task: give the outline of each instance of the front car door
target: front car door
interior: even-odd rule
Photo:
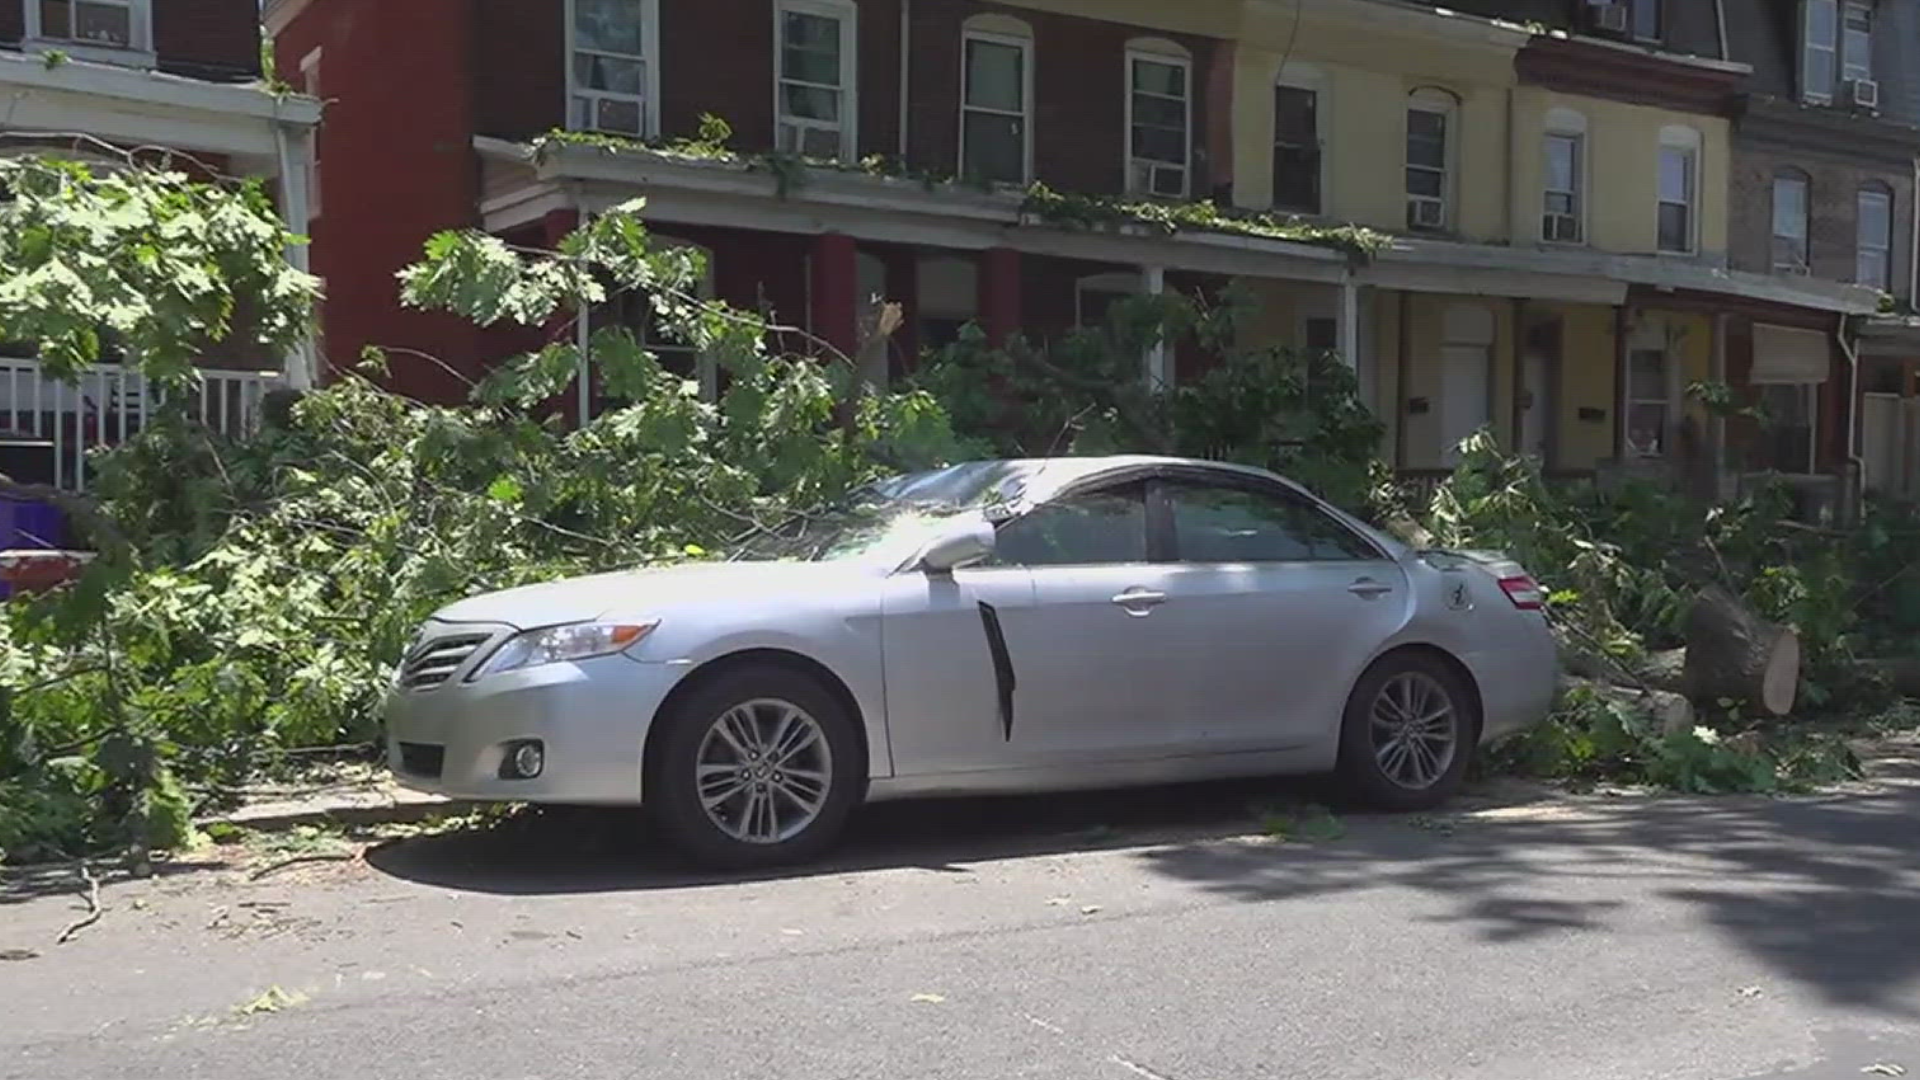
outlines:
[[[922,574],[898,574],[888,588],[883,627],[890,737],[898,776],[1071,765],[1162,757],[1180,738],[1168,718],[1158,655],[1163,646],[1163,579],[1170,568],[1152,559],[1145,481],[1135,480],[1072,490],[999,526],[995,557],[985,566],[957,571],[949,580]]]
[[[1175,565],[1163,582],[1168,598],[1164,614],[1177,721],[1197,746],[1210,753],[1293,749],[1322,739],[1336,730],[1350,690],[1381,644],[1403,626],[1410,608],[1408,580],[1399,564],[1375,544],[1294,490],[1249,477],[1245,481],[1198,475],[1170,478],[1154,485],[1155,511],[1167,521]]]

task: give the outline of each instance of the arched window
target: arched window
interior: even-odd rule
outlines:
[[[1447,90],[1424,86],[1409,95],[1406,117],[1406,165],[1407,223],[1409,228],[1420,231],[1442,231],[1451,227],[1454,180],[1452,173],[1454,156],[1453,135],[1457,122],[1459,99]]]
[[[1189,52],[1172,41],[1150,38],[1130,41],[1126,50],[1128,87],[1127,120],[1127,182],[1130,193],[1182,199],[1190,193],[1192,130],[1192,64]]]
[[[1697,209],[1702,138],[1698,130],[1684,126],[1668,126],[1661,129],[1658,165],[1657,243],[1659,252],[1673,254],[1693,254],[1698,238]]]
[[[1794,168],[1782,168],[1773,177],[1771,209],[1772,231],[1771,261],[1775,273],[1807,274],[1810,266],[1809,233],[1810,198],[1810,177],[1804,171]]]
[[[1855,283],[1884,291],[1890,291],[1892,279],[1893,193],[1890,187],[1878,182],[1870,182],[1859,189],[1856,202],[1856,258]]]
[[[1550,243],[1581,244],[1586,242],[1587,124],[1584,114],[1571,109],[1555,108],[1548,112],[1543,145],[1544,153],[1542,239]]]
[[[1002,15],[976,15],[964,24],[960,130],[960,170],[963,176],[979,180],[1024,185],[1032,180],[1032,86],[1033,40],[1031,29],[1023,21]]]

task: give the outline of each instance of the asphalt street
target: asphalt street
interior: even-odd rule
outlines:
[[[1343,817],[1344,835],[1307,843],[1262,837],[1246,805],[1277,790],[1259,785],[874,808],[837,864],[756,880],[702,877],[605,842],[612,819],[558,821],[387,843],[363,862],[299,865],[257,880],[215,864],[107,886],[104,917],[63,946],[53,940],[82,910],[70,874],[14,873],[0,890],[0,1076],[25,1080],[203,1077],[368,1078],[1062,1078],[1195,1080],[1244,1077],[1592,1080],[1920,1077],[1920,771],[1907,766],[1860,790],[1792,800],[1486,799],[1434,817]]]

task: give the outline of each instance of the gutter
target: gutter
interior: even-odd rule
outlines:
[[[271,122],[280,177],[281,213],[283,218],[291,219],[296,213],[311,216],[311,193],[307,192],[296,207],[291,196],[296,182],[294,175],[285,120],[279,114],[279,103],[276,99],[274,117]],[[289,387],[297,391],[311,390],[316,383],[318,374],[312,339],[309,333],[296,348],[295,369],[288,373]],[[311,272],[310,261],[303,246],[291,245],[287,252],[288,261],[303,272]],[[310,221],[287,220],[289,232],[306,235],[310,227]]]
[[[1729,38],[1725,7],[1725,0],[1714,0],[1714,9],[1718,42],[1719,58],[1724,61],[1732,60],[1729,54]]]

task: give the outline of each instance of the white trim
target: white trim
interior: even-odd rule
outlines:
[[[1811,104],[1832,104],[1840,72],[1840,41],[1842,34],[1842,14],[1839,0],[1800,0],[1798,64],[1800,99]],[[1833,39],[1816,45],[1812,33],[1813,13],[1817,5],[1832,11],[1834,31]],[[1811,80],[1809,59],[1816,53],[1826,54],[1831,60],[1830,78],[1826,86],[1816,87]]]
[[[1192,191],[1193,155],[1193,110],[1194,92],[1192,59],[1183,48],[1160,39],[1137,39],[1129,42],[1124,54],[1124,106],[1125,184],[1129,194],[1186,199]],[[1179,69],[1182,79],[1182,159],[1177,166],[1167,162],[1139,157],[1134,146],[1134,109],[1136,96],[1143,93],[1164,99],[1166,95],[1142,91],[1137,84],[1135,66],[1139,63],[1149,63]],[[1177,193],[1155,192],[1152,178],[1155,169],[1174,167],[1180,170],[1181,185]],[[1148,169],[1148,181],[1144,187],[1137,183],[1135,171],[1140,165]]]
[[[1669,124],[1661,129],[1659,135],[1659,153],[1656,159],[1656,222],[1655,251],[1667,256],[1691,256],[1698,253],[1702,228],[1700,220],[1704,140],[1697,128]],[[1659,207],[1668,203],[1660,189],[1661,172],[1667,150],[1681,151],[1687,155],[1687,235],[1684,249],[1670,249],[1662,246],[1658,233]]]
[[[964,176],[967,171],[966,120],[969,110],[1003,116],[1020,116],[1023,135],[1023,173],[1017,184],[1024,187],[1032,182],[1034,175],[1034,116],[1036,112],[1033,99],[1034,73],[1034,42],[1031,34],[1017,35],[977,28],[986,17],[976,16],[963,26],[960,62],[960,94],[957,113],[959,130],[958,153],[959,172]],[[1022,112],[1018,114],[970,105],[968,99],[970,69],[968,45],[975,41],[1020,49],[1022,68]],[[1000,25],[1001,19],[996,19],[991,25]]]
[[[778,147],[782,129],[791,124],[799,129],[838,130],[840,147],[835,159],[851,162],[859,158],[858,6],[851,0],[773,0],[773,80],[775,136]],[[787,79],[784,73],[784,14],[788,11],[836,20],[839,28],[840,86],[833,88]],[[790,120],[785,114],[783,84],[789,81],[823,89],[834,89],[840,96],[840,120],[836,129],[818,121],[796,118]],[[802,143],[781,149],[801,153]]]
[[[1837,38],[1839,46],[1838,74],[1842,84],[1858,80],[1869,81],[1874,79],[1873,46],[1875,15],[1873,5],[1862,0],[1846,0],[1840,8]],[[1865,69],[1850,68],[1846,56],[1849,18],[1857,15],[1863,17],[1866,23],[1865,34],[1867,55]]]
[[[1855,284],[1891,292],[1893,287],[1893,267],[1892,252],[1894,216],[1894,195],[1889,187],[1864,184],[1856,188],[1855,210],[1856,218],[1855,268],[1852,276]],[[1876,244],[1868,245],[1869,235],[1864,228],[1864,204],[1869,197],[1879,200],[1885,207],[1887,229],[1884,235],[1872,238]],[[1859,280],[1861,260],[1870,250],[1879,252],[1884,283],[1873,285]]]
[[[129,66],[152,67],[157,63],[152,26],[152,0],[78,0],[69,9],[71,19],[78,19],[78,2],[127,9],[129,19],[129,43],[124,46],[90,43],[73,37],[50,34],[42,22],[42,12],[39,0],[20,0],[25,10],[23,49],[42,53],[59,51],[72,58]]]
[[[1444,232],[1454,228],[1457,151],[1460,133],[1458,120],[1461,98],[1445,88],[1427,86],[1414,89],[1407,96],[1403,113],[1402,152],[1404,173],[1434,171],[1432,166],[1414,166],[1408,153],[1411,136],[1411,116],[1417,112],[1440,117],[1442,125],[1442,162],[1439,168],[1441,193],[1437,198],[1412,192],[1402,180],[1405,204],[1410,210],[1415,204],[1430,205],[1437,201],[1440,221],[1421,227],[1417,231]],[[1415,227],[1410,216],[1405,226],[1412,231]]]
[[[652,138],[660,133],[661,48],[660,44],[658,0],[630,0],[639,6],[641,53],[634,57],[642,62],[645,68],[641,102],[641,130],[637,132],[606,131],[607,134]],[[574,109],[574,99],[579,89],[576,82],[576,44],[578,0],[565,0],[564,11],[565,83],[564,104],[567,127],[571,130],[602,132],[601,128],[578,122]],[[631,95],[594,91],[588,99],[631,100]]]
[[[1168,390],[1173,388],[1176,373],[1173,353],[1163,335],[1147,348],[1143,357],[1143,368],[1149,390]],[[1165,267],[1157,265],[1141,266],[1141,285],[1143,295],[1161,297],[1165,291]]]
[[[320,121],[321,103],[304,95],[272,96],[251,85],[215,83],[81,58],[50,67],[42,57],[0,50],[0,93],[9,99],[5,117],[9,129],[40,126],[24,124],[12,110],[35,96],[35,92],[81,95],[102,100],[118,99],[114,104],[148,109],[174,109],[215,114],[227,119],[276,119],[312,125]],[[157,137],[136,138],[143,143],[161,143]]]
[[[270,36],[277,36],[281,33],[310,6],[313,0],[265,0],[261,14],[263,25]]]
[[[307,171],[306,185],[309,223],[299,223],[295,226],[305,232],[310,221],[322,217],[321,163],[319,149],[319,133],[317,126],[308,144],[305,166]],[[298,66],[302,81],[302,92],[315,99],[320,99],[323,48],[317,46],[300,59]]]

